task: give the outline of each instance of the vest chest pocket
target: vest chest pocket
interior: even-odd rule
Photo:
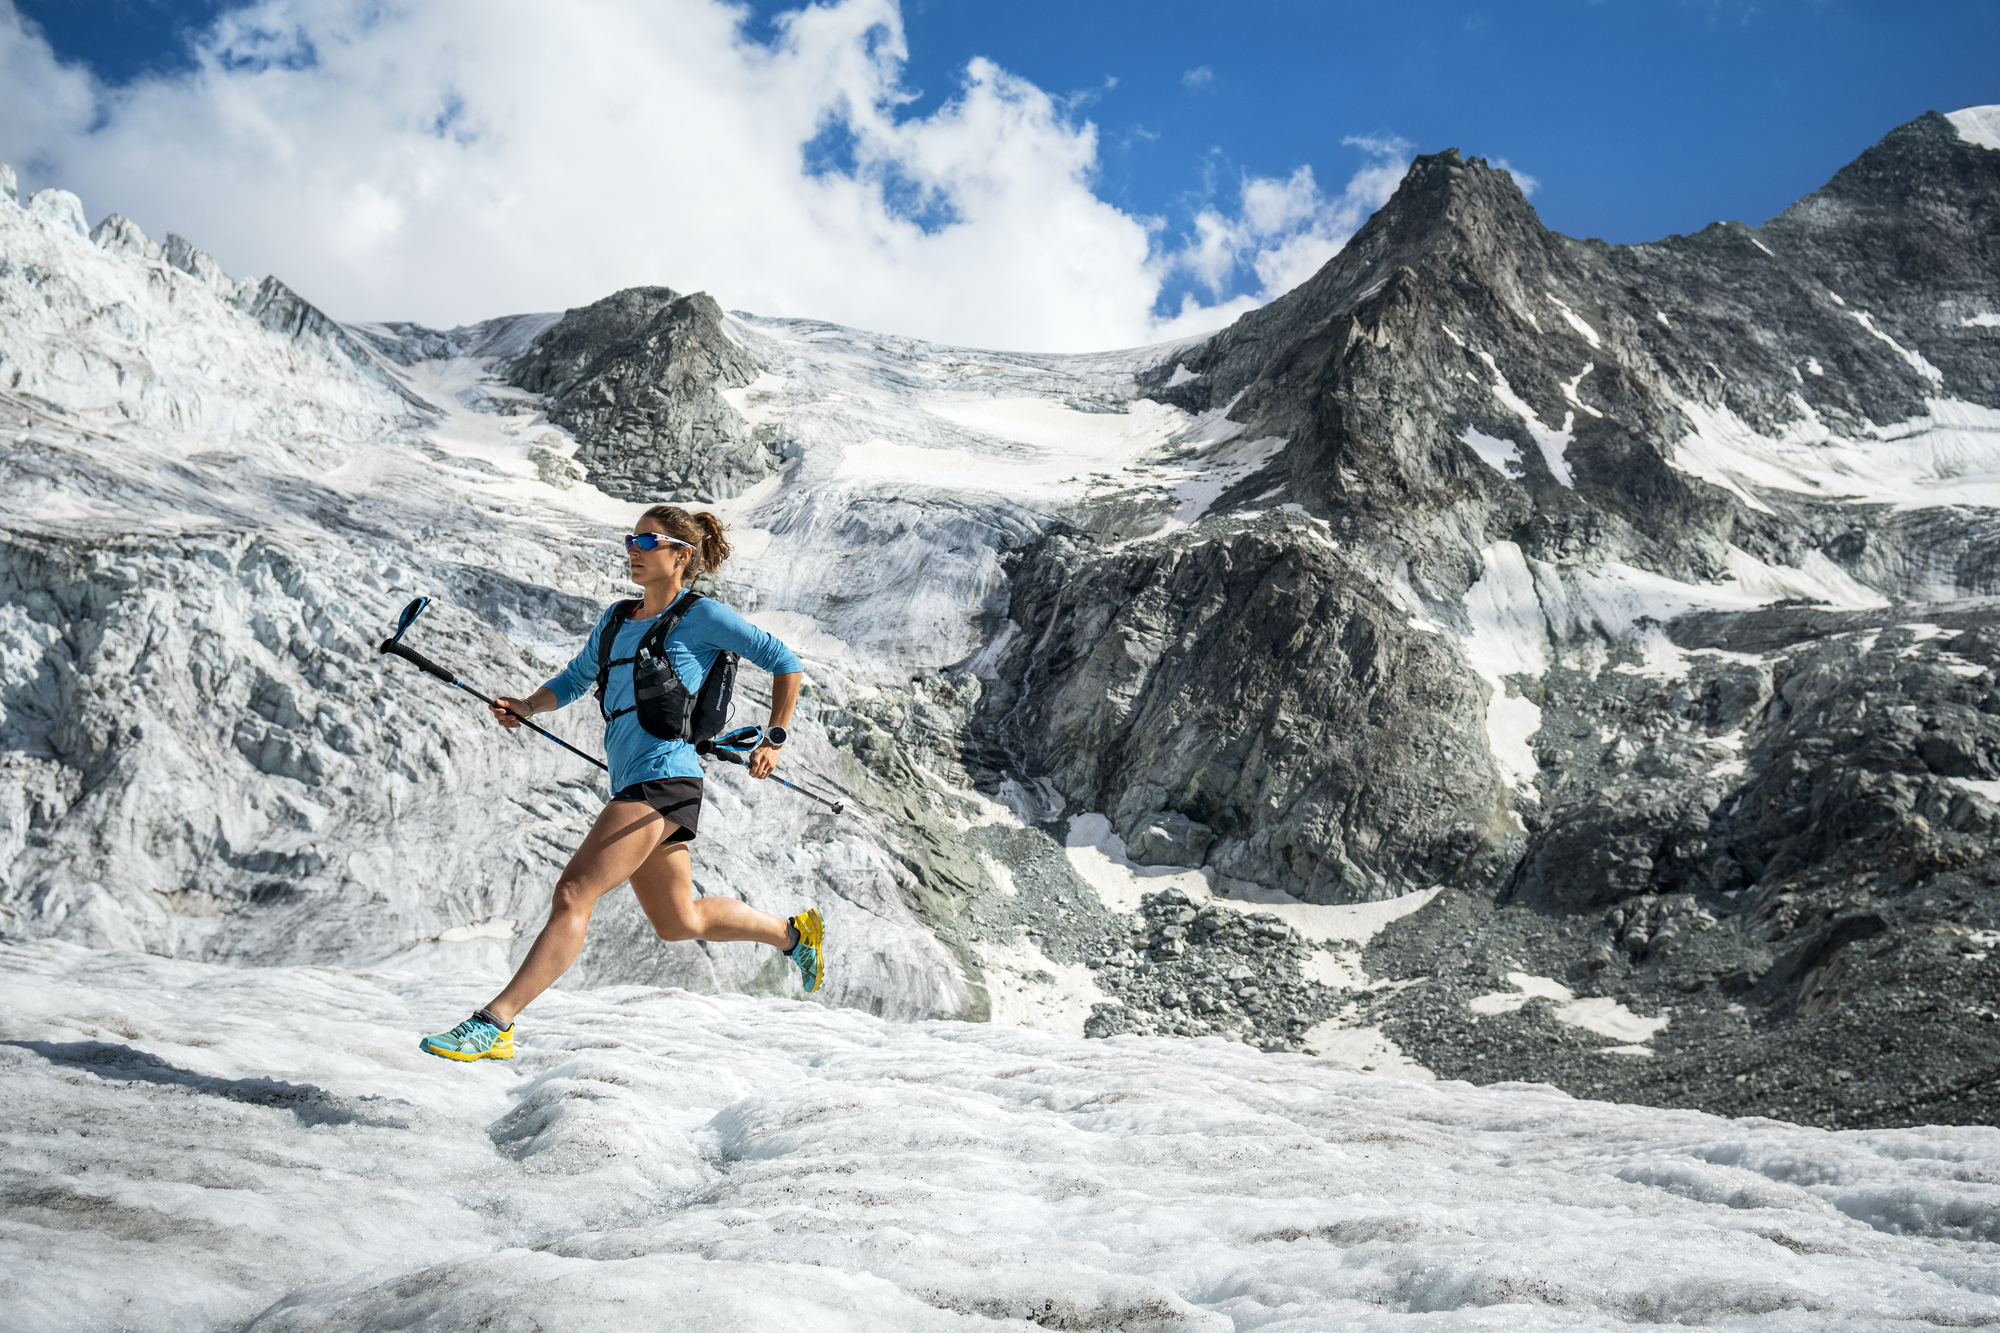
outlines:
[[[656,619],[630,658],[611,658],[618,630],[640,603],[635,600],[618,603],[601,634],[597,694],[606,723],[628,713],[637,713],[642,729],[660,739],[683,739],[699,745],[727,727],[737,660],[735,654],[721,651],[697,694],[691,694],[672,667],[665,640],[700,596],[690,591]],[[606,701],[610,669],[628,665],[633,669],[634,706],[613,712]]]

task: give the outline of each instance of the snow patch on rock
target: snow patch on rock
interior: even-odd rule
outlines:
[[[1517,544],[1508,541],[1491,544],[1480,552],[1485,571],[1466,595],[1465,604],[1473,632],[1464,640],[1468,663],[1492,688],[1486,711],[1488,744],[1505,777],[1518,791],[1529,792],[1540,767],[1528,743],[1540,725],[1540,708],[1511,689],[1506,677],[1518,675],[1540,676],[1548,666],[1548,628],[1525,556]]]
[[[1670,1025],[1670,1014],[1648,1018],[1636,1014],[1614,999],[1603,997],[1578,998],[1567,986],[1548,978],[1517,972],[1508,972],[1506,979],[1516,990],[1483,994],[1467,1001],[1473,1013],[1489,1016],[1518,1011],[1532,998],[1547,998],[1557,1002],[1552,1014],[1557,1020],[1637,1047]]]
[[[1724,406],[1682,401],[1679,405],[1695,429],[1677,445],[1672,462],[1677,469],[1724,487],[1755,510],[1772,512],[1753,492],[1770,489],[1859,504],[1890,504],[1903,511],[1952,504],[2000,507],[2000,410],[1957,399],[1932,397],[1925,416],[1875,429],[1871,439],[1851,440],[1834,435],[1809,409],[1777,437],[1758,432]]]
[[[1989,149],[2000,150],[2000,104],[1965,108],[1946,115],[1963,141]]]
[[[1495,377],[1495,383],[1491,386],[1494,398],[1523,420],[1549,471],[1560,484],[1573,489],[1574,481],[1566,456],[1566,449],[1574,437],[1572,431],[1574,413],[1566,414],[1564,425],[1558,430],[1552,430],[1545,426],[1534,409],[1516,394],[1490,353],[1480,351],[1478,355]]]

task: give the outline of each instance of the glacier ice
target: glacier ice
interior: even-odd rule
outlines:
[[[865,1330],[1035,1324],[1060,1328],[1595,1327],[1640,1322],[1779,1329],[1979,1324],[2000,1318],[2000,1129],[1838,1132],[1575,1100],[1544,1086],[1440,1084],[1367,1076],[1330,1061],[1261,1054],[1221,1040],[1083,1039],[986,1024],[886,1022],[851,1010],[639,986],[553,990],[523,1020],[522,1055],[510,1065],[459,1066],[421,1056],[411,1035],[484,999],[492,978],[304,967],[242,969],[49,943],[0,946],[0,1102],[6,1125],[0,1293],[16,1330],[123,1326],[289,1330],[431,1327],[732,1327],[774,1319]]]
[[[591,489],[544,486],[534,450],[567,452],[565,438],[535,417],[480,414],[463,407],[445,364],[418,371],[385,361],[275,281],[236,282],[176,238],[158,252],[112,222],[90,238],[33,210],[0,210],[0,244],[12,261],[0,275],[0,479],[13,511],[0,555],[0,734],[11,779],[0,805],[0,928],[114,947],[240,961],[429,959],[490,955],[495,942],[452,938],[457,928],[498,918],[538,920],[555,874],[604,795],[592,775],[501,735],[450,692],[372,652],[398,604],[417,590],[441,597],[422,629],[425,651],[496,687],[545,678],[621,584],[613,537],[631,511]],[[855,946],[828,998],[889,1015],[954,1013],[968,1002],[959,967],[902,903],[904,870],[878,828],[835,826],[737,775],[720,775],[695,875],[705,893],[737,893],[786,910],[816,898]],[[610,903],[577,976],[775,990],[789,983],[753,946],[668,946],[650,937],[630,902]],[[555,725],[588,744],[591,720],[580,711]],[[821,741],[795,747],[804,764],[830,761]]]
[[[1989,149],[2000,150],[2000,104],[1964,108],[1946,116],[1961,137],[1967,141]]]
[[[70,230],[81,236],[87,236],[89,229],[85,222],[81,200],[72,192],[52,188],[37,192],[27,201],[26,208],[29,213],[48,220],[56,226]]]

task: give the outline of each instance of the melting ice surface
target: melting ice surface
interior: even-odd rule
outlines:
[[[2000,1129],[1835,1132],[1575,1100],[1542,1086],[1407,1082],[1213,1040],[1081,1039],[987,1024],[897,1024],[816,1005],[633,987],[550,993],[527,1014],[513,1064],[456,1065],[419,1054],[414,1034],[449,1022],[487,994],[490,979],[227,967],[44,943],[0,947],[0,1095],[9,1129],[0,1228],[0,1301],[9,1329],[705,1328],[950,1329],[995,1325],[1078,1329],[1577,1328],[1641,1321],[1781,1329],[1975,1325],[2000,1317]]]

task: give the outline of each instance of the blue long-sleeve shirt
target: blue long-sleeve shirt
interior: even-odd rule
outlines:
[[[801,671],[799,660],[780,640],[748,623],[741,615],[709,597],[695,602],[666,640],[667,657],[681,682],[691,693],[698,690],[721,651],[730,651],[775,675]],[[700,758],[685,740],[662,740],[645,731],[634,711],[613,718],[606,727],[605,745],[612,792],[636,783],[676,777],[702,777]],[[589,634],[582,651],[559,673],[544,684],[564,707],[595,688],[602,632],[613,611],[607,608]],[[633,669],[627,664],[610,670],[605,702],[613,713],[634,706]],[[628,620],[618,629],[612,660],[631,657],[654,620]]]

